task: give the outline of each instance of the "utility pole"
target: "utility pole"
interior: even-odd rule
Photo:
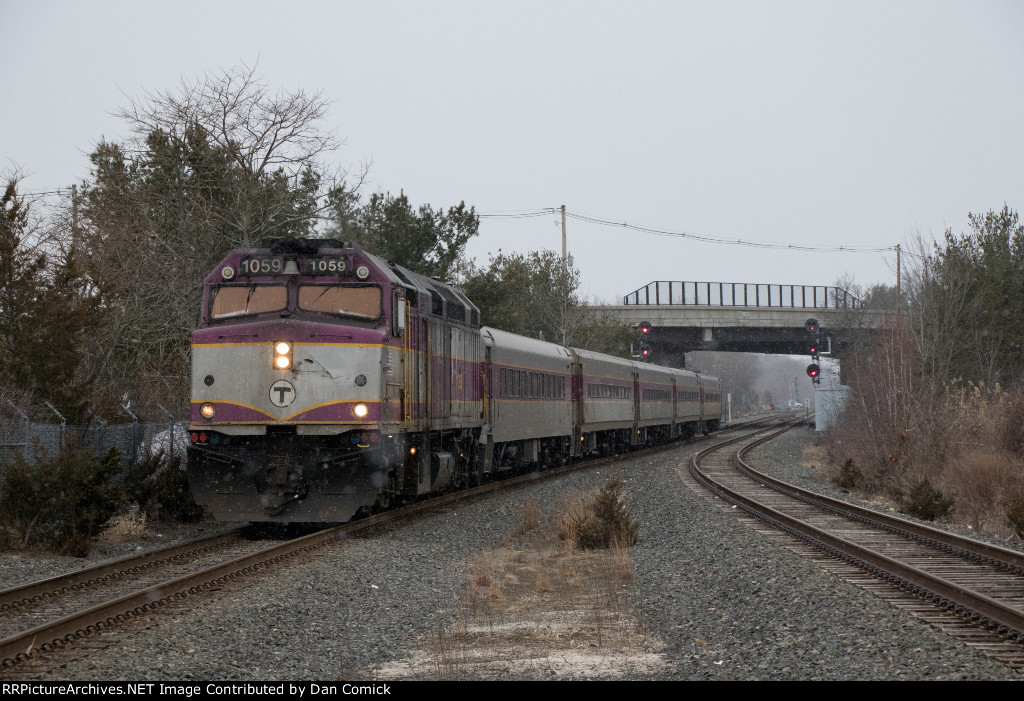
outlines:
[[[568,273],[567,252],[566,225],[566,209],[564,204],[560,206],[561,214],[561,224],[562,246],[562,256],[563,268]]]
[[[901,292],[901,244],[896,245],[897,258],[896,262],[897,266],[896,295],[896,306],[897,312],[900,308]],[[564,219],[563,221],[563,232],[564,230]]]
[[[72,256],[77,255],[79,246],[78,235],[78,207],[77,187],[74,183],[71,187],[72,220],[71,223],[71,248]]]

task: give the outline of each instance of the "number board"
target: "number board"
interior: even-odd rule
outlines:
[[[326,256],[301,259],[302,274],[314,276],[331,275],[350,275],[347,256]],[[240,260],[238,275],[243,276],[272,275],[282,274],[285,270],[285,263],[281,257],[265,256],[247,257]]]
[[[305,258],[303,261],[303,273],[307,275],[349,275],[349,271],[348,260],[346,256],[326,256],[322,257]]]
[[[277,257],[248,257],[241,260],[239,266],[238,275],[244,276],[267,275],[271,275],[280,274],[284,269],[284,264],[281,258]]]

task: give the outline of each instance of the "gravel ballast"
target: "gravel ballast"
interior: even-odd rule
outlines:
[[[501,545],[519,524],[523,503],[535,498],[547,515],[567,491],[598,488],[613,474],[607,466],[435,512],[373,534],[352,538],[322,550],[315,556],[170,607],[119,630],[105,649],[69,655],[40,678],[70,680],[324,680],[383,679],[383,665],[409,656],[447,620],[465,586],[475,554]],[[633,458],[619,464],[628,503],[641,527],[638,544],[629,552],[635,573],[629,593],[632,612],[649,634],[663,643],[660,664],[629,672],[629,679],[730,680],[785,679],[1017,679],[1014,671],[939,632],[760,535],[683,484],[676,471],[695,447],[685,446],[653,457]],[[802,428],[756,452],[754,463],[780,470],[814,440],[813,430]],[[621,678],[561,667],[556,674],[539,662],[535,670],[473,673],[483,679]],[[47,560],[3,555],[0,560],[5,585],[46,575]],[[815,472],[798,467],[791,478],[813,481]],[[432,678],[421,671],[414,678]]]

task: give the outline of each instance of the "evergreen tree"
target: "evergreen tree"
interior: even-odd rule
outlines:
[[[32,335],[33,318],[43,286],[46,267],[46,255],[30,252],[24,244],[29,214],[23,199],[17,195],[17,178],[11,177],[6,184],[0,203],[0,367],[4,368],[4,384],[8,390],[31,388],[32,358],[26,353],[28,340]]]
[[[965,312],[958,316],[955,328],[950,325],[943,347],[950,358],[945,374],[947,378],[960,377],[991,382],[1024,379],[1024,316],[1020,312],[1021,301],[1024,297],[1024,228],[1017,213],[1005,206],[1000,212],[990,211],[983,215],[969,214],[970,233],[957,236],[947,229],[944,248],[936,246],[935,254],[929,262],[930,272],[924,279],[922,297],[931,308],[941,310],[960,309]]]
[[[6,185],[0,204],[0,367],[4,368],[3,388],[20,397],[27,397],[34,402],[50,401],[67,417],[74,420],[84,415],[92,389],[92,377],[86,361],[87,334],[100,320],[100,307],[98,297],[81,275],[73,254],[68,254],[62,262],[53,262],[51,257],[31,249],[28,242],[29,212],[22,199],[17,196],[17,180],[12,178]]]
[[[429,277],[435,277],[447,283],[455,282],[465,264],[463,259],[466,243],[479,232],[479,219],[473,207],[467,208],[464,202],[445,211],[441,209],[434,210],[428,203],[415,210],[403,192],[396,197],[389,194],[375,193],[361,206],[358,197],[344,187],[331,192],[332,214],[331,236],[355,243],[369,252]]]
[[[483,324],[522,335],[625,357],[629,356],[629,343],[638,341],[636,329],[598,315],[578,294],[580,271],[566,267],[559,255],[549,250],[525,254],[500,252],[491,258],[487,269],[469,271],[461,288],[480,309]]]

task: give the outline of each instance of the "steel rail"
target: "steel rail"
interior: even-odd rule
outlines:
[[[849,519],[880,526],[891,532],[903,535],[977,562],[994,565],[1024,576],[1024,553],[952,533],[902,518],[873,510],[809,491],[754,469],[742,458],[751,450],[768,439],[761,439],[741,449],[735,457],[737,468],[752,479],[771,486],[782,493]]]
[[[671,442],[619,455],[571,464],[554,469],[520,475],[396,508],[269,547],[121,597],[0,640],[0,667],[7,667],[29,659],[40,652],[49,652],[89,633],[97,632],[153,611],[168,604],[219,586],[245,575],[281,562],[293,556],[319,548],[345,535],[372,528],[403,518],[520,485],[561,477],[575,471],[593,468],[677,447],[682,443]],[[27,585],[18,589],[28,589],[42,586],[48,581],[65,579],[72,580],[90,571],[86,570]],[[732,426],[727,430],[764,429],[760,421]],[[741,441],[746,435],[725,442]],[[108,566],[102,565],[92,569],[98,571]]]
[[[1011,639],[1024,642],[1024,612],[989,597],[836,536],[762,504],[714,481],[700,470],[699,463],[705,457],[727,444],[721,444],[696,453],[690,461],[689,471],[702,485],[752,516],[798,538],[808,544],[863,569],[878,578],[889,581],[903,589],[951,610],[982,626],[995,630]],[[790,426],[762,438],[758,442],[769,440],[794,427]],[[735,443],[743,438],[739,438],[727,443]]]
[[[6,610],[56,596],[65,592],[101,583],[122,576],[133,574],[163,562],[169,562],[190,554],[207,551],[235,539],[242,527],[227,532],[168,546],[139,555],[126,557],[84,569],[0,590],[0,611]]]

